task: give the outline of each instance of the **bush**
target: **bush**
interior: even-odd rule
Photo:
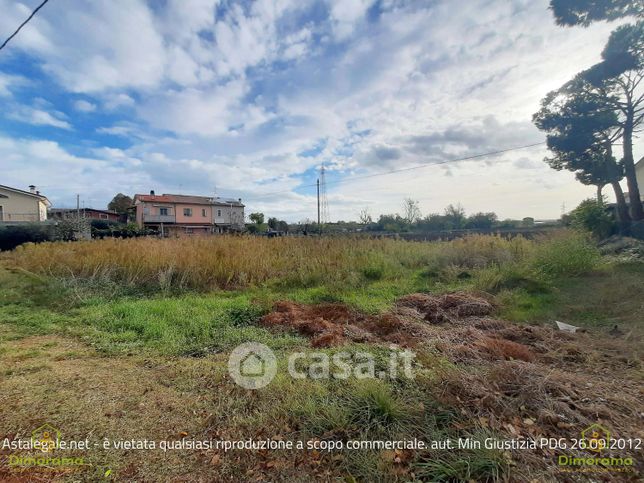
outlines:
[[[616,232],[616,224],[612,217],[606,212],[604,204],[594,199],[588,199],[581,202],[570,214],[570,222],[573,227],[591,232],[596,237],[600,239],[606,238]]]
[[[0,227],[0,251],[11,250],[24,243],[32,242],[33,243],[37,243],[51,240],[51,233],[48,225],[30,224],[29,225],[9,226]]]
[[[556,236],[551,237],[538,244],[531,258],[530,264],[535,271],[548,277],[579,275],[594,269],[600,259],[600,253],[595,245],[585,233],[565,231]]]

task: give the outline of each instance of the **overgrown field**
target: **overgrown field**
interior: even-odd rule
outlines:
[[[478,236],[450,242],[425,243],[351,238],[233,238],[139,239],[27,245],[0,255],[0,437],[24,435],[45,422],[60,428],[66,438],[179,440],[187,439],[346,441],[514,438],[578,438],[581,430],[598,421],[624,439],[642,437],[641,331],[643,319],[644,263],[602,257],[589,237],[564,230],[546,238],[531,240]],[[338,481],[637,481],[641,470],[641,451],[621,451],[636,460],[632,473],[565,473],[556,461],[561,451],[485,449],[375,450],[186,451],[162,452],[89,449],[83,468],[27,468],[7,466],[8,451],[0,451],[0,480],[163,481]],[[292,378],[286,369],[289,353],[319,351],[331,358],[343,350],[353,359],[366,352],[374,356],[377,373],[385,369],[392,351],[405,348],[414,351],[413,377],[398,373],[385,378]],[[230,351],[242,342],[263,342],[277,354],[278,374],[266,388],[251,392],[236,385],[226,371]],[[555,319],[582,327],[586,332],[564,333],[553,328]]]
[[[153,291],[235,289],[263,286],[287,289],[339,284],[352,287],[379,280],[394,280],[409,276],[411,272],[419,270],[428,278],[437,277],[448,283],[459,277],[469,276],[472,270],[477,276],[477,284],[483,289],[493,288],[512,272],[519,276],[530,274],[545,280],[548,276],[580,273],[589,269],[597,262],[598,253],[585,236],[574,232],[562,232],[554,236],[533,241],[518,237],[509,240],[494,236],[474,236],[446,243],[417,243],[386,239],[346,238],[315,238],[200,237],[172,239],[113,239],[83,242],[64,242],[23,245],[4,257],[11,265],[39,274],[100,285],[113,283],[136,292]]]

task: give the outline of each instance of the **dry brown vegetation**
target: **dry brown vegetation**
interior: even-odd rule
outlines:
[[[201,290],[242,288],[270,282],[283,286],[306,287],[323,283],[351,284],[366,279],[394,278],[405,274],[406,270],[422,268],[430,271],[451,267],[470,269],[538,262],[547,269],[548,263],[543,256],[548,253],[548,244],[552,245],[551,256],[562,254],[562,259],[550,259],[550,265],[566,269],[566,263],[573,263],[573,270],[585,270],[593,264],[592,252],[584,236],[570,232],[563,232],[544,240],[535,241],[517,237],[510,240],[495,236],[474,236],[450,242],[421,243],[387,239],[349,238],[318,238],[314,237],[269,239],[256,237],[197,237],[160,240],[154,238],[112,239],[78,242],[61,242],[24,245],[2,256],[9,264],[32,272],[61,278],[118,282],[126,286],[148,287],[165,290],[184,288]],[[566,249],[573,251],[565,256]]]

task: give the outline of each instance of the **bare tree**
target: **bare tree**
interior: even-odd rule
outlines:
[[[365,225],[373,222],[372,217],[370,213],[368,208],[364,207],[360,212],[359,215],[359,219],[360,223]]]
[[[421,216],[421,212],[419,206],[419,202],[411,198],[405,198],[403,204],[403,208],[404,218],[407,223],[412,224],[416,222]]]

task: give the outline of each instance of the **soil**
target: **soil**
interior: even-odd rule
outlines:
[[[616,437],[644,438],[644,387],[638,383],[641,374],[640,341],[630,333],[602,332],[598,329],[574,333],[563,332],[552,326],[522,325],[494,318],[494,302],[484,295],[457,292],[443,295],[413,294],[400,298],[391,311],[377,316],[362,314],[341,304],[302,305],[281,301],[260,322],[266,326],[294,330],[310,338],[313,347],[337,346],[351,341],[402,346],[440,355],[454,364],[440,375],[436,393],[440,402],[447,407],[457,408],[471,425],[460,429],[490,429],[510,437],[548,437],[579,438],[581,430],[597,422],[611,429]],[[513,458],[529,467],[540,466],[543,459],[555,458],[555,451],[545,450],[514,452]],[[621,451],[621,455],[634,457],[640,475],[642,463],[635,451]],[[597,475],[596,481],[610,481],[614,475]],[[549,476],[565,482],[567,477],[554,473]],[[623,476],[626,481],[637,481],[636,474]]]

